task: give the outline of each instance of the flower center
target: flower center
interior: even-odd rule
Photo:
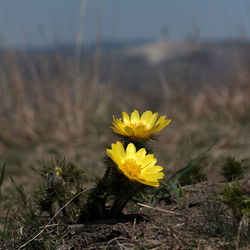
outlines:
[[[121,168],[125,175],[130,177],[135,178],[139,176],[141,172],[141,165],[137,164],[135,160],[133,159],[127,159],[123,164]]]

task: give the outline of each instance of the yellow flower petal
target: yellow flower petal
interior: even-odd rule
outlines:
[[[156,163],[156,159],[155,159],[153,154],[149,154],[144,157],[139,159],[138,158],[138,162],[144,167],[155,161]]]
[[[141,149],[137,151],[136,156],[137,159],[139,159],[145,156],[146,155],[146,151],[145,148],[141,148]]]
[[[135,134],[139,135],[143,135],[143,134],[145,131],[145,126],[137,126],[139,127],[135,127],[134,132]]]
[[[155,125],[157,125],[161,123],[162,121],[166,120],[166,116],[164,115],[165,116],[160,116],[160,117],[156,123]]]
[[[158,117],[158,113],[154,113],[156,114],[152,115],[148,123],[149,124],[149,128],[152,128],[155,124],[156,121]]]
[[[142,114],[141,118],[141,122],[145,123],[146,124],[147,124],[152,115],[152,112],[150,111],[146,111]]]
[[[115,133],[120,134],[121,134],[121,131],[123,130],[120,130],[115,127],[111,127],[111,128]],[[123,134],[124,136],[124,131]]]
[[[116,142],[114,145],[114,142],[111,146],[111,149],[108,149],[106,150],[109,155],[114,162],[118,164],[122,163],[124,160],[125,155],[125,151],[123,146],[121,142]]]
[[[140,118],[139,113],[137,110],[134,110],[131,115],[131,123],[135,124],[138,123],[139,123]]]
[[[129,143],[126,150],[126,158],[132,159],[133,158],[134,158],[136,151],[136,149],[133,143]]]
[[[158,132],[165,128],[171,121],[172,120],[165,120],[161,122],[162,123],[158,125],[160,126],[154,131]]]
[[[143,184],[151,186],[158,187],[160,186],[159,181],[152,181],[154,182],[150,181],[147,181],[143,179],[142,178],[139,182],[143,183]]]
[[[122,112],[123,120],[124,124],[129,124],[130,123],[130,119],[127,113],[126,112]]]
[[[125,134],[122,134],[126,136],[126,135],[130,137],[132,137],[134,135],[134,131],[131,127],[127,126],[125,127],[124,128]]]
[[[142,171],[141,171],[143,175],[146,174],[151,174],[155,172],[158,172],[163,170],[163,167],[154,165],[150,165],[152,166],[148,166],[142,169]]]
[[[142,178],[146,180],[152,182],[150,181],[155,181],[157,179],[162,179],[164,177],[164,173],[162,172],[158,172],[148,175],[142,174],[141,177]]]

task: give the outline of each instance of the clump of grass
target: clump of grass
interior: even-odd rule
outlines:
[[[228,206],[232,213],[233,223],[236,227],[238,226],[243,216],[246,216],[250,218],[250,195],[244,191],[238,182],[230,182],[232,183],[225,184],[222,189],[220,193],[221,197],[221,201],[226,205]]]
[[[239,160],[235,157],[230,156],[225,159],[222,165],[221,173],[224,177],[229,183],[225,184],[221,189],[219,193],[216,197],[216,201],[210,203],[212,210],[207,209],[206,213],[210,219],[211,224],[209,227],[214,229],[215,231],[218,230],[219,234],[222,235],[233,238],[239,237],[239,232],[241,233],[241,237],[242,242],[249,243],[250,229],[250,195],[244,187],[240,185],[241,181],[240,180],[243,176],[247,167],[247,160]],[[224,210],[221,210],[222,206],[225,206]],[[221,211],[217,211],[219,207]]]
[[[37,174],[41,177],[42,181],[33,187],[35,191],[27,192],[11,177],[12,186],[9,191],[4,190],[4,197],[7,201],[0,203],[0,207],[1,211],[4,216],[0,216],[0,244],[7,247],[11,247],[16,249],[25,242],[25,249],[53,249],[65,234],[66,227],[70,223],[75,223],[82,205],[82,196],[86,190],[83,186],[86,181],[86,177],[81,169],[71,162],[67,162],[64,158],[56,158],[42,164],[39,169],[34,169]],[[29,240],[34,236],[36,240]]]
[[[230,218],[225,210],[225,207],[222,206],[221,202],[219,202],[217,198],[217,194],[214,194],[214,199],[210,200],[207,200],[201,207],[201,212],[203,216],[204,222],[202,225],[202,230],[207,236],[218,237],[218,236],[232,239],[235,234],[236,233],[235,228],[232,227],[232,223],[230,222]]]
[[[245,164],[244,160],[239,160],[234,157],[229,156],[231,157],[226,158],[223,164],[221,170],[222,168],[221,173],[227,181],[231,181],[239,179],[242,177],[245,169],[244,162]]]
[[[83,185],[86,181],[86,177],[82,169],[81,169],[71,162],[67,162],[63,159],[58,158],[56,159],[52,159],[49,163],[44,163],[42,168],[37,170],[37,171],[42,178],[43,182],[39,189],[36,192],[36,202],[40,211],[46,212],[52,217],[58,209],[64,205],[68,201],[83,191]],[[72,220],[74,221],[74,219],[79,211],[81,204],[79,197],[77,197],[71,202],[70,206],[68,206],[64,209],[62,209],[62,213],[65,219]]]
[[[209,219],[210,224],[206,224],[208,230],[212,231],[212,232],[216,231],[220,235],[229,239],[234,240],[234,244],[236,248],[243,247],[247,246],[250,242],[250,197],[249,193],[245,192],[242,188],[237,181],[233,181],[224,185],[218,195],[215,202],[212,205],[212,210],[207,210],[206,214]]]
[[[201,212],[203,216],[204,221],[202,224],[202,230],[206,236],[220,238],[226,242],[230,242],[230,247],[239,249],[240,247],[244,247],[249,246],[250,240],[250,195],[242,189],[238,182],[234,181],[223,185],[221,189],[218,193],[214,193],[201,207]]]

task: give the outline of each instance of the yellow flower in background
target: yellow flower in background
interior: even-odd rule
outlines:
[[[55,173],[54,171],[55,175],[61,175],[63,171],[62,170],[60,167],[56,167],[55,169]]]
[[[158,113],[153,113],[150,111],[146,111],[140,116],[139,112],[135,109],[131,114],[130,118],[129,116],[126,112],[122,112],[123,118],[114,118],[113,116],[113,126],[111,127],[114,132],[121,135],[129,137],[133,139],[147,139],[149,138],[163,129],[169,124],[171,120],[166,120],[166,116],[162,116],[157,120],[158,116]]]
[[[111,149],[107,149],[107,153],[113,161],[117,166],[120,171],[128,178],[131,180],[139,182],[146,185],[158,187],[159,185],[159,179],[162,179],[164,177],[164,173],[160,171],[163,171],[163,167],[155,165],[157,161],[152,154],[146,154],[146,149],[142,148],[136,152],[136,149],[133,143],[128,144],[126,150],[121,142],[117,141],[111,145]]]

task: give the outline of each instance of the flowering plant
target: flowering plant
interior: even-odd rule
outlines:
[[[140,116],[139,112],[136,110],[129,116],[126,112],[122,112],[123,118],[113,118],[113,123],[112,130],[121,136],[121,140],[114,143],[106,151],[107,155],[105,159],[106,171],[102,179],[99,180],[94,188],[89,195],[85,207],[80,213],[79,222],[102,219],[113,219],[122,215],[122,211],[125,206],[134,196],[143,191],[148,187],[160,187],[160,181],[164,178],[163,167],[155,164],[157,161],[149,144],[149,140],[168,125],[171,120],[166,119],[166,116],[162,116],[158,119],[158,113],[153,113],[150,111],[146,111]],[[106,204],[112,204],[111,207]]]

